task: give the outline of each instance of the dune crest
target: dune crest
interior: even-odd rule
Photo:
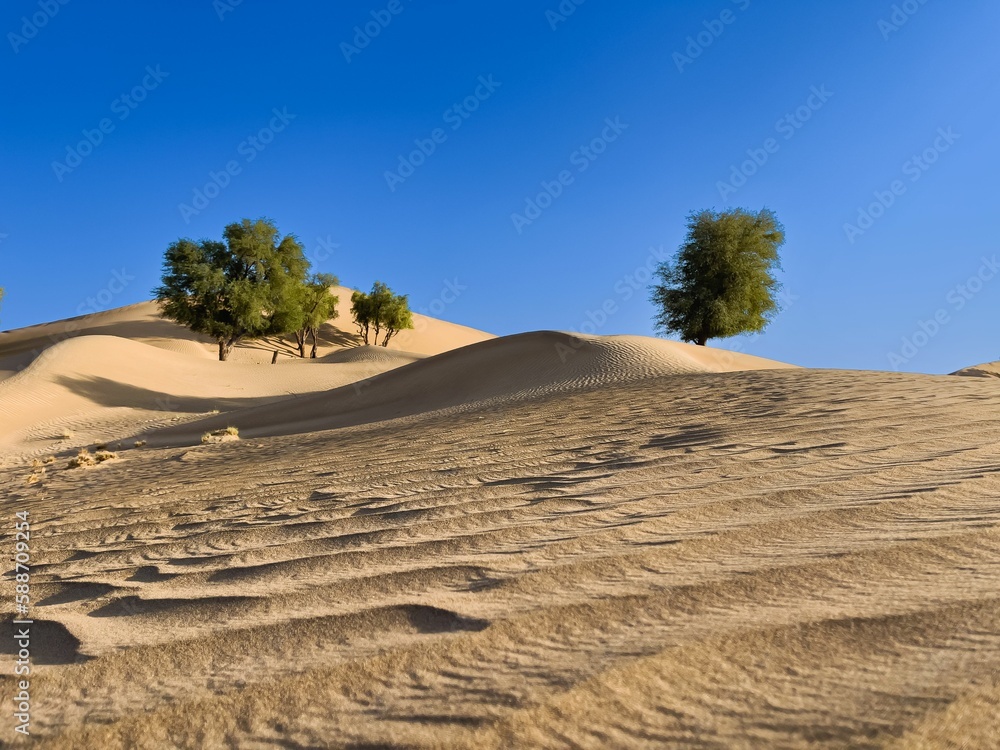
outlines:
[[[161,316],[156,302],[149,301],[68,319],[0,332],[0,377],[8,376],[28,363],[43,350],[65,340],[86,335],[115,336],[204,359],[217,360],[217,345],[207,337],[195,333]],[[429,355],[492,338],[492,334],[449,322],[414,313],[414,330],[401,331],[390,341],[389,350]],[[323,355],[363,344],[350,315],[351,288],[337,287],[332,291],[339,296],[338,317],[326,322],[321,329],[319,355]],[[239,343],[232,356],[233,361],[248,363],[269,363],[275,349],[288,356],[295,354],[294,346],[287,340],[269,338]]]
[[[268,405],[256,406],[158,432],[150,438],[158,443],[193,441],[202,433],[232,424],[249,436],[293,434],[397,418],[442,409],[508,402],[575,390],[615,385],[643,379],[673,375],[767,369],[785,369],[793,366],[753,356],[640,336],[588,336],[550,331],[541,331],[507,336],[455,349],[387,374],[381,374],[326,393],[315,393]],[[356,355],[346,352],[342,356],[376,356],[365,353]]]
[[[1000,377],[1000,360],[964,368],[950,374],[963,376],[984,377]]]
[[[33,455],[99,442],[107,442],[211,412],[225,411],[299,394],[327,391],[459,346],[492,338],[488,333],[415,314],[415,329],[397,334],[388,348],[363,346],[349,316],[351,289],[339,287],[341,317],[325,323],[320,334],[319,358],[303,362],[290,340],[266,339],[238,344],[229,362],[218,363],[216,345],[208,339],[161,317],[155,302],[146,302],[74,318],[0,333],[0,412],[3,416],[3,429],[0,433],[0,460],[17,452]],[[279,352],[278,366],[270,366],[274,352]]]

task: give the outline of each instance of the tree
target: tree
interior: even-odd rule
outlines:
[[[292,332],[299,323],[301,292],[309,265],[297,240],[290,234],[278,241],[279,231],[268,219],[244,220],[225,227],[223,241],[181,239],[171,244],[165,254],[162,284],[154,292],[163,315],[195,331],[213,337],[218,343],[220,360],[225,361],[236,344],[244,340]]]
[[[409,308],[407,295],[397,295],[384,283],[376,281],[370,293],[356,292],[352,293],[352,313],[366,346],[370,343],[378,345],[381,332],[386,331],[381,346],[387,346],[391,337],[401,330],[413,328],[412,314]]]
[[[406,295],[399,295],[394,297],[383,310],[384,318],[385,335],[383,341],[383,347],[387,347],[392,336],[401,330],[414,328],[411,310],[408,305],[408,299]]]
[[[351,310],[356,324],[358,325],[359,333],[363,338],[364,344],[368,346],[372,319],[371,303],[368,295],[359,291],[352,292],[352,306]]]
[[[305,358],[305,343],[308,336],[312,338],[311,358],[317,358],[317,334],[320,327],[325,321],[338,317],[336,306],[340,299],[330,293],[331,288],[339,284],[337,277],[329,274],[314,274],[300,288],[299,307],[298,311],[299,317],[294,333],[300,356]]]
[[[772,211],[764,209],[756,213],[736,209],[719,213],[708,210],[689,214],[686,239],[671,261],[660,263],[655,274],[661,282],[651,287],[651,300],[658,308],[655,318],[656,327],[663,333],[678,333],[684,341],[705,345],[710,338],[722,338],[763,330],[779,309],[774,297],[780,287],[772,272],[780,267],[778,250],[784,243],[784,229]]]

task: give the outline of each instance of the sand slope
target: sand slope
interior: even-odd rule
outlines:
[[[204,359],[217,360],[217,345],[208,339],[159,316],[159,307],[153,302],[144,302],[107,311],[0,333],[0,377],[11,374],[35,358],[42,350],[67,339],[85,335],[104,335],[120,337]],[[415,329],[398,333],[390,342],[389,349],[420,354],[430,355],[491,338],[491,334],[414,313]],[[362,344],[350,315],[351,288],[339,287],[333,291],[339,298],[338,317],[326,323],[321,330],[319,355]],[[290,340],[265,339],[258,341],[244,342],[237,346],[231,358],[235,362],[269,363],[275,349],[290,357],[295,351]]]
[[[37,620],[47,629],[34,686],[37,729],[48,747],[567,747],[989,747],[998,737],[994,708],[1000,700],[1000,462],[1000,389],[990,380],[909,375],[776,369],[745,372],[668,374],[320,432],[193,448],[136,449],[94,470],[53,469],[43,486],[24,487],[9,472],[6,493],[35,518]]]
[[[36,452],[99,441],[111,443],[135,432],[179,420],[183,415],[232,410],[253,403],[285,398],[294,393],[324,391],[421,359],[419,355],[381,349],[366,356],[364,347],[311,362],[285,360],[278,366],[215,361],[114,336],[87,335],[68,339],[45,350],[23,370],[0,382],[0,411],[3,415],[3,429],[0,433],[0,451],[19,447]],[[66,429],[74,434],[65,441],[58,438]]]
[[[0,406],[21,426],[0,483],[8,508],[28,509],[32,518],[33,731],[45,748],[257,748],[382,747],[995,748],[1000,743],[1000,383],[993,379],[797,369],[742,355],[635,337],[585,338],[542,332],[490,340],[425,359],[373,348],[333,351],[316,362],[274,366],[218,362],[124,338],[90,335],[62,343],[0,387]],[[32,417],[58,402],[78,406],[96,431],[140,425],[151,441],[92,469],[67,469],[68,449],[31,485],[26,455],[39,439]],[[212,423],[238,422],[240,441],[187,445]],[[0,640],[0,693],[13,695],[12,639]],[[159,422],[149,416],[149,393],[165,394],[186,408]],[[216,402],[228,412],[191,422]],[[276,393],[276,381],[303,389],[292,396]],[[368,368],[392,370],[341,385]],[[5,721],[0,743],[14,737]]]
[[[492,338],[490,334],[422,316],[415,316],[415,330],[400,333],[387,348],[362,346],[349,318],[350,289],[338,288],[342,316],[323,325],[318,360],[300,361],[292,342],[268,339],[240,344],[229,362],[218,363],[215,343],[159,316],[156,304],[148,302],[72,319],[0,333],[0,464],[12,453],[38,455],[96,442],[114,442],[128,435],[216,411],[225,411],[299,394],[319,392],[362,380],[429,355]],[[275,350],[279,351],[278,367],[269,366]]]
[[[995,362],[986,363],[962,369],[952,374],[957,375],[981,377],[1000,377],[1000,361],[993,361]]]
[[[293,434],[400,417],[453,407],[504,403],[582,388],[610,387],[631,381],[672,374],[786,368],[790,365],[747,355],[638,336],[577,336],[560,332],[544,331],[508,336],[456,349],[397,371],[352,384],[331,393],[318,393],[241,410],[150,435],[155,444],[197,442],[204,432],[236,425],[244,436]]]

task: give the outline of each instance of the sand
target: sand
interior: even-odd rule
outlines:
[[[212,362],[211,347],[151,317],[141,304],[86,321],[85,335],[60,343],[0,384],[0,473],[8,515],[25,508],[32,516],[33,618],[32,730],[45,748],[582,747],[791,748],[795,747],[990,748],[1000,745],[1000,383],[992,378],[801,369],[744,355],[639,337],[579,337],[548,331],[497,338],[435,321],[389,350],[330,344],[316,362]],[[118,458],[90,468],[66,468],[77,446],[101,441],[117,448]],[[39,334],[29,329],[0,335],[0,360],[14,361]],[[228,426],[239,427],[239,440],[202,444],[201,435]],[[6,702],[13,688],[9,643],[0,680]],[[31,460],[57,455],[33,484]],[[0,741],[14,742],[8,717]]]
[[[953,374],[957,375],[981,377],[1000,377],[1000,361],[996,361],[961,369]]]

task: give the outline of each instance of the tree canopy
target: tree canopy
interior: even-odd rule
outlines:
[[[655,322],[657,329],[664,333],[678,333],[684,341],[704,345],[710,338],[722,338],[763,330],[778,311],[775,295],[781,287],[772,273],[781,267],[778,252],[785,240],[784,229],[772,211],[764,208],[757,213],[737,209],[721,212],[707,210],[691,213],[688,218],[686,238],[672,260],[660,264],[655,272],[660,282],[651,287],[651,300],[657,307]]]
[[[339,314],[336,308],[340,298],[331,293],[331,288],[337,286],[339,282],[335,275],[320,273],[312,275],[300,288],[297,312],[298,318],[293,330],[300,357],[305,357],[305,341],[310,336],[312,341],[311,358],[315,358],[317,351],[317,337],[319,329],[325,321],[336,318]]]
[[[162,284],[153,291],[163,315],[195,331],[213,337],[219,343],[219,360],[226,360],[236,344],[243,340],[297,331],[302,323],[302,287],[305,283],[308,266],[302,247],[292,234],[280,238],[275,224],[268,219],[244,220],[225,226],[223,241],[180,239],[169,246],[165,254]]]
[[[376,280],[370,293],[357,291],[352,294],[352,314],[365,344],[379,345],[379,336],[384,333],[381,346],[387,346],[392,337],[401,330],[413,328],[412,313],[409,308],[407,295],[397,295],[384,283]]]

